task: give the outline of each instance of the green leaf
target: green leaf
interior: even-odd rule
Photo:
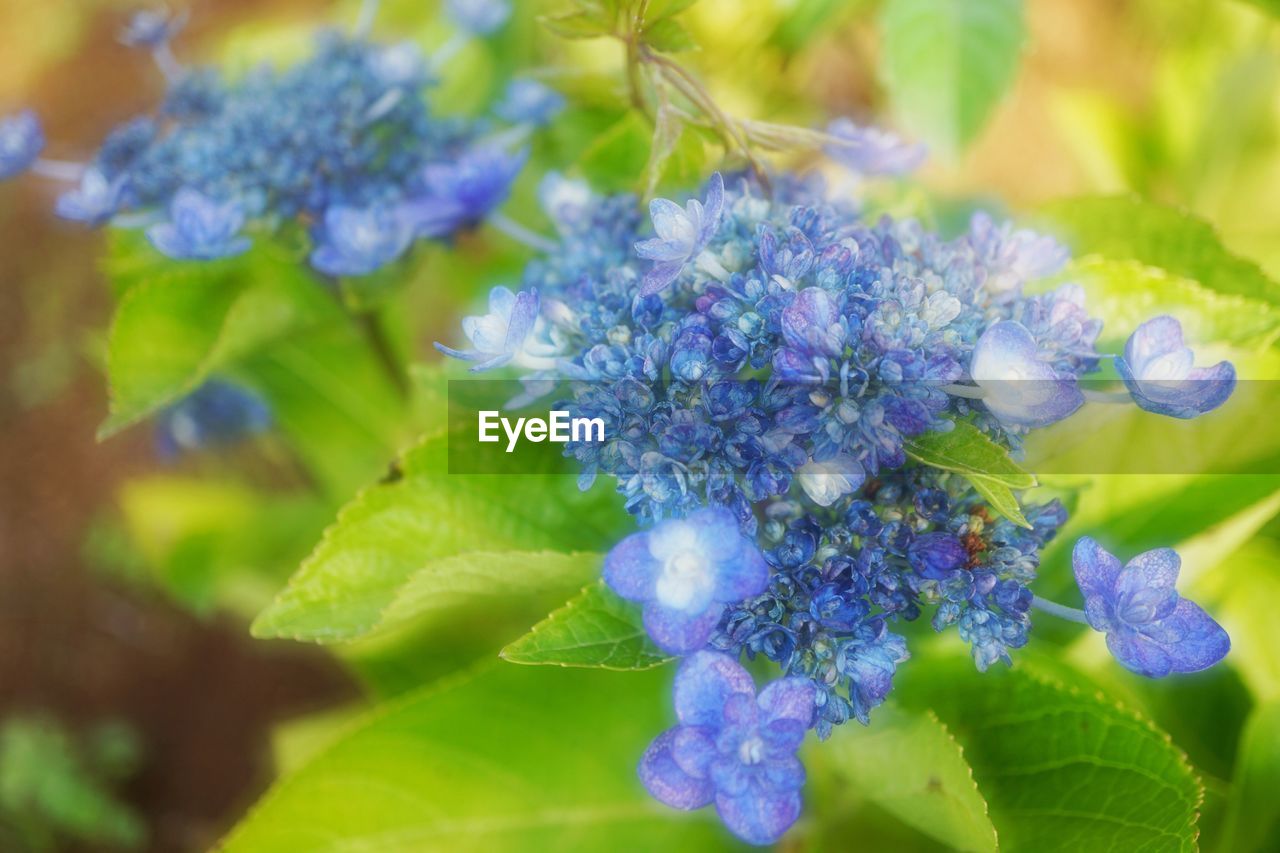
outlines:
[[[910,131],[948,154],[956,155],[979,133],[994,107],[1014,79],[1025,35],[1022,0],[887,0],[881,18],[882,56],[881,75],[889,91],[893,108]]]
[[[491,573],[495,576],[469,589],[461,577],[449,605],[482,600],[489,594],[519,599],[544,582],[547,595],[562,598],[583,584],[587,563],[599,557],[527,554],[495,558],[493,551],[605,550],[612,544],[616,529],[625,519],[612,492],[601,488],[585,495],[578,492],[573,478],[554,474],[470,475],[448,474],[446,435],[429,436],[407,454],[380,483],[366,489],[339,513],[338,519],[273,604],[252,625],[256,636],[329,642],[352,639],[375,629],[386,617],[398,622],[409,618],[414,608],[429,605],[432,591],[445,592],[452,572]],[[422,575],[422,590],[413,585],[417,575]]]
[[[645,27],[642,34],[643,41],[651,47],[659,51],[671,53],[686,51],[697,47],[697,43],[689,32],[678,20],[669,17],[657,21]]]
[[[588,39],[606,36],[611,33],[611,21],[601,15],[589,12],[578,12],[557,16],[545,16],[538,19],[548,30],[559,37],[569,39]]]
[[[505,647],[500,654],[503,659],[516,664],[551,664],[574,667],[590,667],[619,670],[641,670],[659,666],[671,659],[650,641],[642,624],[639,606],[621,599],[598,580],[533,627],[529,633]]]
[[[1183,753],[1147,720],[1097,694],[1030,671],[1024,659],[1017,669],[975,673],[966,661],[920,661],[897,680],[897,699],[909,708],[932,709],[962,745],[980,791],[986,798],[1002,847],[1009,850],[1064,851],[1195,851],[1198,811],[1203,791]]]
[[[579,161],[579,166],[588,180],[603,190],[625,190],[634,188],[638,177],[643,175],[650,156],[651,132],[645,119],[635,111],[628,111],[625,115],[602,133],[584,152]]]
[[[1259,537],[1224,558],[1223,570],[1204,573],[1187,594],[1208,610],[1225,628],[1232,639],[1232,651],[1226,662],[1237,669],[1255,697],[1262,701],[1280,700],[1280,659],[1275,650],[1280,648],[1280,622],[1265,603],[1280,601],[1280,545],[1268,538]]]
[[[341,317],[336,305],[308,275],[289,259],[274,257],[270,248],[261,248],[242,258],[206,263],[168,264],[165,271],[127,288],[116,313],[108,341],[108,369],[111,391],[110,415],[99,431],[100,438],[109,436],[187,394],[216,371],[297,329]]]
[[[1280,308],[1260,299],[1215,291],[1195,281],[1134,260],[1115,260],[1098,256],[1089,256],[1071,263],[1059,278],[1079,284],[1086,289],[1088,309],[1093,315],[1106,318],[1099,344],[1103,347],[1119,350],[1132,331],[1143,322],[1161,313],[1171,314],[1179,320],[1188,342],[1252,348],[1275,338],[1280,329]]]
[[[1280,702],[1273,702],[1255,708],[1241,739],[1236,762],[1237,769],[1231,787],[1221,842],[1218,849],[1232,853],[1252,853],[1256,851],[1273,850],[1275,841],[1280,835],[1280,799],[1276,796],[1280,787]]]
[[[1013,491],[1032,488],[1036,485],[1035,477],[1022,469],[1010,458],[1007,450],[994,442],[969,422],[958,421],[950,432],[930,432],[908,440],[905,444],[907,454],[921,463],[944,470],[953,471],[966,478],[993,508],[1012,521],[1025,527],[1030,527],[1021,510]]]
[[[989,817],[987,803],[979,791],[961,745],[931,711],[912,712],[890,704],[877,710],[871,727],[841,725],[826,743],[810,744],[809,763],[836,778],[842,794],[847,789],[874,802],[910,826],[954,849],[969,851],[996,851],[997,835]],[[821,820],[836,803],[818,804],[815,815]]]
[[[472,679],[422,691],[371,713],[294,773],[277,782],[223,844],[224,853],[378,851],[543,851],[547,850],[692,851],[738,848],[708,810],[691,814],[672,810],[653,800],[641,787],[634,768],[649,741],[671,723],[666,704],[658,699],[669,690],[669,673],[623,673],[497,665]]]
[[[1096,254],[1112,259],[1135,260],[1193,280],[1214,291],[1280,304],[1280,284],[1269,279],[1257,264],[1234,255],[1225,248],[1213,226],[1189,213],[1130,196],[1088,196],[1052,202],[1040,210],[1040,215],[1048,227],[1059,234],[1077,255]]]

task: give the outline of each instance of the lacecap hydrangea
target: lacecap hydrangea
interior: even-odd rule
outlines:
[[[466,319],[470,349],[440,348],[485,370],[506,364],[521,368],[530,399],[553,388],[569,389],[556,408],[605,421],[605,441],[569,443],[585,489],[600,475],[611,477],[644,531],[624,539],[606,559],[605,580],[620,596],[643,603],[645,627],[660,648],[689,657],[675,684],[680,726],[657,739],[642,763],[641,776],[653,796],[679,809],[714,803],[731,830],[751,843],[771,843],[796,820],[803,772],[795,758],[797,720],[823,737],[851,717],[866,725],[910,651],[895,625],[928,615],[935,630],[956,629],[983,671],[1028,642],[1033,606],[1104,630],[1121,663],[1149,676],[1203,668],[1225,656],[1228,640],[1211,618],[1174,593],[1172,573],[1096,567],[1098,550],[1078,550],[1077,569],[1089,614],[1032,595],[1040,553],[1067,520],[1060,502],[1022,503],[1016,520],[1000,514],[961,476],[913,461],[910,442],[938,432],[969,430],[1017,453],[1027,432],[1067,418],[1086,401],[1078,382],[1110,357],[1095,349],[1102,322],[1088,312],[1082,289],[1070,283],[1031,296],[1024,285],[1063,270],[1069,252],[1054,239],[976,214],[965,234],[946,240],[912,220],[864,220],[854,200],[830,197],[817,177],[774,175],[771,194],[749,175],[716,176],[684,204],[658,198],[646,218],[633,197],[600,197],[583,183],[553,175],[543,181],[542,201],[557,231],[557,248],[530,260],[517,290],[495,289],[488,315]],[[1177,418],[1202,414],[1227,400],[1235,380],[1229,365],[1197,370],[1172,318],[1158,318],[1136,330],[1118,368],[1139,406]],[[849,147],[838,159],[865,172],[902,173],[920,159],[897,138],[841,124],[832,133]],[[775,661],[783,679],[756,693],[737,661],[743,657]],[[777,699],[787,695],[786,723],[775,723]]]
[[[310,236],[309,264],[324,280],[372,274],[403,257],[418,240],[445,239],[487,220],[502,228],[510,223],[496,214],[526,160],[523,143],[533,129],[546,123],[564,105],[560,95],[534,80],[514,80],[495,108],[496,120],[443,116],[432,110],[428,95],[454,54],[468,39],[493,33],[507,21],[511,6],[504,0],[447,3],[456,34],[429,56],[411,41],[382,44],[368,37],[378,3],[366,1],[354,31],[327,30],[318,34],[312,56],[282,69],[264,66],[236,75],[213,66],[186,66],[173,54],[172,45],[186,18],[150,9],[134,14],[119,34],[125,45],[151,53],[167,85],[156,108],[120,123],[86,162],[45,158],[46,139],[39,119],[30,109],[0,120],[0,181],[30,171],[68,186],[54,204],[57,215],[86,225],[141,229],[158,252],[179,262],[204,262],[239,255],[286,229]],[[227,435],[222,419],[200,420],[221,409],[196,398],[179,410],[191,434]],[[167,449],[187,446],[181,441],[165,441]]]

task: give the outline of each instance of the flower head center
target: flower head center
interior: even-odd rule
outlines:
[[[757,765],[764,760],[765,752],[765,744],[759,736],[752,736],[742,741],[738,749],[738,757],[742,764],[749,766]]]

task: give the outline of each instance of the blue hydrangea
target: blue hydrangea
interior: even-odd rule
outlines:
[[[1224,361],[1207,368],[1194,367],[1194,353],[1184,345],[1181,325],[1174,317],[1160,316],[1143,323],[1128,339],[1122,357],[1116,359],[1116,367],[1135,402],[1143,409],[1157,414],[1186,419],[1206,413],[1221,406],[1234,390],[1236,378],[1233,364]]]
[[[1090,627],[1105,633],[1108,649],[1121,664],[1135,672],[1152,678],[1202,670],[1219,662],[1229,652],[1230,640],[1224,629],[1197,605],[1179,595],[1175,587],[1181,559],[1172,549],[1162,548],[1141,553],[1124,565],[1091,537],[1081,537],[1073,551],[1073,563],[1076,580],[1085,599],[1085,612]]]
[[[35,113],[29,110],[0,119],[0,180],[7,180],[29,169],[38,159],[45,145],[45,139],[41,125]]]
[[[548,86],[536,80],[525,78],[518,78],[509,83],[502,98],[494,109],[495,114],[506,121],[516,124],[527,124],[537,126],[544,126],[563,110],[566,102],[562,95]]]
[[[705,647],[728,605],[762,593],[768,584],[768,566],[754,543],[743,538],[735,515],[719,507],[699,510],[682,519],[668,519],[650,530],[625,537],[605,558],[604,581],[623,598],[644,603],[644,625],[660,648],[674,654],[685,654]]]
[[[312,258],[327,275],[365,275],[394,262],[418,239],[447,239],[490,218],[506,198],[527,154],[505,150],[513,139],[486,133],[489,121],[434,116],[425,97],[451,47],[428,60],[413,43],[377,44],[366,39],[364,22],[353,37],[326,31],[317,38],[314,55],[281,71],[264,66],[233,77],[214,67],[182,67],[169,46],[184,21],[157,9],[136,14],[121,33],[125,43],[151,50],[169,85],[156,114],[133,117],[111,132],[91,162],[83,166],[40,162],[38,171],[49,177],[79,181],[56,204],[60,216],[95,226],[148,224],[169,216],[169,222],[151,229],[152,242],[165,253],[182,259],[209,259],[244,250],[241,229],[269,235],[294,222],[318,237]],[[0,177],[8,177],[34,165],[44,141],[34,116],[26,113],[0,123]],[[507,19],[509,4],[489,1],[451,3],[452,14],[469,33],[488,33]],[[555,107],[552,96],[527,91],[504,106],[527,110],[521,121],[543,121]],[[362,6],[362,18],[374,14],[376,2]],[[225,224],[240,219],[236,228],[224,234]]]
[[[830,157],[856,173],[867,176],[908,174],[918,168],[926,160],[927,150],[923,144],[909,143],[892,133],[873,126],[860,126],[845,117],[832,121],[827,127],[827,133],[835,139],[824,148]]]
[[[1012,320],[1004,320],[989,327],[974,345],[969,373],[983,393],[982,402],[995,417],[1011,427],[1043,427],[1068,417],[1085,402],[1073,373],[1060,371],[1045,359],[1036,338],[1024,325]]]
[[[461,28],[473,34],[482,36],[491,34],[504,25],[510,16],[511,8],[509,0],[447,0],[446,7],[450,18]]]
[[[655,798],[677,809],[692,810],[713,804],[723,822],[737,837],[756,845],[773,844],[796,821],[801,811],[800,791],[807,775],[795,754],[813,720],[815,696],[814,684],[803,678],[786,678],[769,683],[757,696],[752,678],[733,658],[709,652],[697,652],[685,660],[677,673],[673,698],[679,725],[658,736],[642,757],[639,770],[641,780]]]

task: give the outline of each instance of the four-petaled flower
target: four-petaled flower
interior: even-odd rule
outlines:
[[[740,664],[726,655],[703,651],[690,656],[679,668],[675,681],[674,702],[679,725],[658,736],[644,754],[638,770],[642,781],[653,797],[674,808],[692,810],[714,803],[720,818],[735,835],[754,845],[774,843],[796,821],[801,809],[800,790],[805,781],[805,770],[795,754],[814,718],[817,691],[811,680],[794,676],[769,683],[757,696],[752,678]]]
[[[697,510],[686,518],[665,520],[649,531],[633,534],[625,538],[607,554],[603,579],[620,597],[645,603],[643,621],[648,632],[658,646],[670,653],[683,654],[704,648],[727,605],[763,593],[768,583],[769,567],[755,544],[741,534],[735,515],[721,506]]]
[[[17,114],[0,119],[0,180],[7,180],[25,171],[33,165],[44,148],[45,140],[41,125],[35,113],[28,109]]]
[[[519,366],[544,369],[554,366],[555,346],[537,340],[534,333],[539,313],[539,299],[536,289],[514,293],[506,287],[498,286],[489,291],[489,314],[465,317],[462,324],[464,333],[473,346],[472,350],[457,350],[436,342],[435,347],[445,355],[463,360],[478,362],[471,370],[477,372],[495,368],[512,361]]]
[[[657,237],[637,242],[635,248],[638,257],[656,262],[644,276],[640,291],[642,297],[658,293],[674,282],[688,261],[697,257],[718,228],[723,208],[724,185],[722,176],[717,172],[711,178],[705,202],[694,199],[689,200],[683,210],[677,203],[657,197],[650,203],[650,213]]]
[[[396,260],[405,252],[413,238],[412,228],[395,209],[378,206],[363,209],[335,205],[326,211],[320,241],[311,254],[311,264],[323,273],[333,276],[358,276],[367,275]]]
[[[175,194],[169,208],[170,221],[148,227],[146,236],[155,248],[168,257],[183,260],[207,260],[238,255],[248,250],[251,244],[249,238],[239,234],[245,220],[243,209],[236,200],[216,201],[193,189],[183,188]]]
[[[984,332],[975,345],[970,366],[970,375],[984,393],[983,402],[998,419],[1010,426],[1042,427],[1063,419],[1077,410],[1085,401],[1074,376],[1060,373],[1043,359],[1035,339],[1026,327],[1017,322],[1005,320],[995,323]]]
[[[508,0],[447,0],[447,11],[452,21],[462,29],[474,35],[488,35],[500,28],[507,20],[510,15],[511,7]]]
[[[1233,392],[1236,379],[1234,366],[1225,360],[1209,368],[1195,368],[1193,351],[1184,345],[1181,324],[1171,316],[1159,316],[1140,325],[1128,339],[1122,357],[1117,358],[1116,367],[1136,404],[1143,409],[1157,414],[1186,419],[1206,413],[1222,405]]]
[[[465,153],[454,162],[430,164],[423,169],[422,180],[425,192],[407,201],[403,208],[419,237],[441,237],[480,223],[505,200],[528,155],[527,149],[513,154],[491,145],[477,147]]]
[[[1085,613],[1091,627],[1106,634],[1107,647],[1124,667],[1151,678],[1202,670],[1220,661],[1230,649],[1230,640],[1224,629],[1197,605],[1179,595],[1175,588],[1181,558],[1170,548],[1159,548],[1138,555],[1124,565],[1090,537],[1083,537],[1074,545],[1073,562],[1075,577],[1085,600]]]
[[[854,172],[864,175],[901,175],[913,171],[921,165],[927,156],[927,149],[923,144],[909,143],[892,133],[872,126],[860,126],[846,118],[839,118],[828,124],[827,133],[839,140],[826,145],[825,152],[832,158]]]
[[[55,212],[59,217],[93,226],[101,225],[111,218],[119,209],[124,193],[124,178],[108,179],[96,166],[85,169],[78,187],[60,195],[55,204]]]

